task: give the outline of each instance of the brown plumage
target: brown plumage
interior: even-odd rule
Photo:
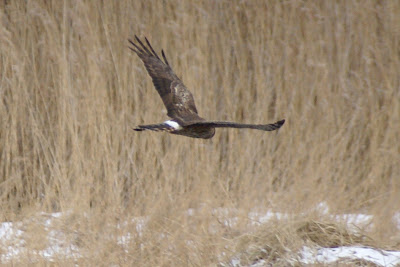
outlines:
[[[205,139],[212,138],[215,133],[215,128],[244,128],[261,130],[266,131],[272,131],[278,129],[284,124],[285,119],[272,124],[259,125],[255,124],[245,124],[232,122],[218,121],[207,121],[199,116],[195,104],[192,94],[187,89],[181,80],[174,73],[167,60],[163,49],[161,52],[163,61],[154,50],[147,39],[145,38],[147,46],[143,44],[141,40],[135,35],[136,43],[131,40],[128,40],[132,47],[128,47],[137,54],[143,62],[147,70],[153,81],[155,87],[167,109],[167,115],[173,119],[159,124],[145,125],[140,125],[133,129],[137,131],[151,130],[156,131],[166,131],[175,134],[182,135],[194,138],[201,138]]]

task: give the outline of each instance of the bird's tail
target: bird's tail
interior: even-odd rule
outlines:
[[[146,131],[144,130],[159,131],[171,132],[177,129],[175,129],[175,128],[170,125],[169,125],[166,123],[161,123],[159,124],[142,125],[136,126],[138,127],[133,128],[133,130],[138,131]]]

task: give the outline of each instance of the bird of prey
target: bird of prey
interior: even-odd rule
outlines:
[[[142,125],[137,126],[134,130],[139,131],[149,130],[156,131],[164,131],[179,135],[195,138],[199,138],[208,139],[213,137],[215,133],[215,128],[246,128],[267,131],[277,130],[284,124],[285,120],[281,120],[271,124],[249,124],[221,121],[208,121],[199,116],[195,104],[194,99],[191,93],[173,71],[167,60],[164,51],[161,49],[162,60],[152,47],[149,41],[145,38],[147,46],[135,35],[135,39],[137,43],[129,39],[128,40],[131,45],[129,48],[138,55],[143,62],[146,69],[152,79],[153,83],[163,102],[167,110],[167,114],[171,119],[158,124]]]

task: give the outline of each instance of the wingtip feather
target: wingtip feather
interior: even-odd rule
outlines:
[[[164,59],[165,63],[169,66],[170,66],[168,61],[166,57],[163,48],[161,51],[163,59]]]
[[[151,51],[153,55],[154,56],[158,59],[160,59],[156,52],[155,51],[146,37],[145,36],[145,40]]]

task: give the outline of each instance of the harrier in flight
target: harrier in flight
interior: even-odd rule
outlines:
[[[144,63],[145,67],[152,79],[155,87],[167,109],[167,115],[172,119],[158,124],[140,125],[133,130],[140,131],[148,130],[157,131],[165,131],[174,134],[182,135],[194,138],[199,138],[208,139],[213,137],[215,133],[215,128],[246,128],[267,131],[277,130],[284,124],[285,120],[281,120],[275,123],[262,125],[254,124],[248,124],[220,121],[208,121],[199,116],[195,104],[194,99],[191,93],[173,71],[167,60],[163,50],[161,50],[162,60],[153,49],[146,37],[145,39],[147,46],[143,44],[141,40],[135,35],[136,43],[132,40],[128,40],[131,45],[130,49],[137,54]]]

